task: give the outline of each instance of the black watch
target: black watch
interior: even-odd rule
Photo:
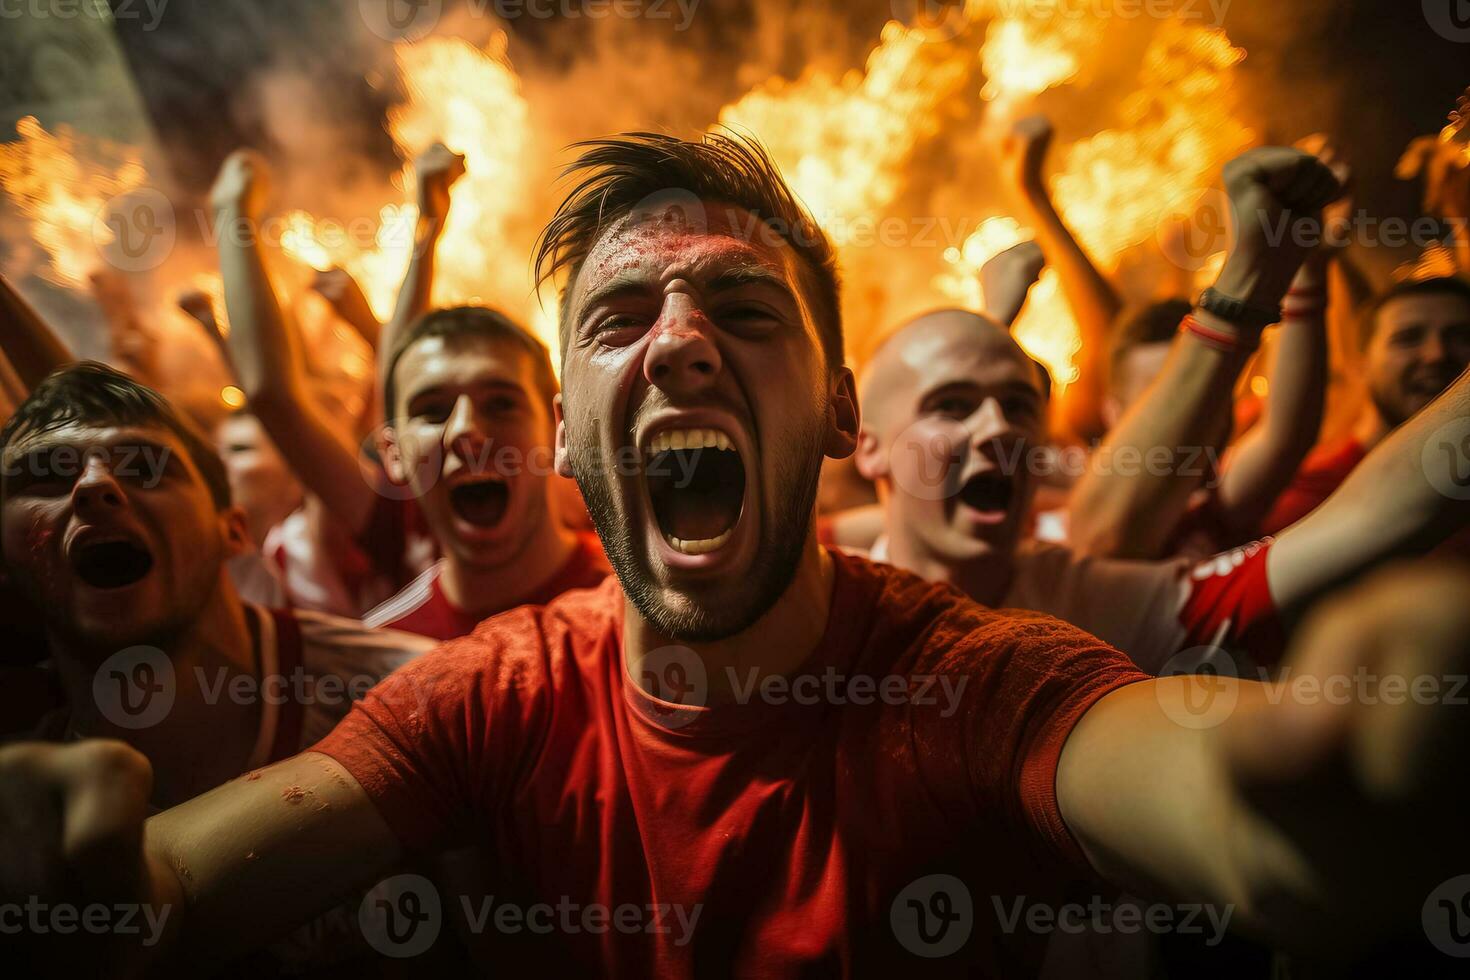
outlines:
[[[1236,299],[1210,287],[1202,292],[1197,303],[1198,308],[1232,324],[1259,332],[1269,326],[1280,322],[1282,318],[1282,308],[1279,304],[1273,307],[1258,306]]]

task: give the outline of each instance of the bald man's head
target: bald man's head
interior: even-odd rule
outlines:
[[[1010,550],[1016,545],[1032,484],[1024,464],[1025,450],[1043,437],[1048,383],[1043,369],[1017,344],[1006,328],[980,314],[947,308],[924,314],[905,323],[880,346],[863,369],[859,389],[864,425],[857,458],[860,471],[877,484],[886,509],[895,561],[910,551],[922,558],[958,561],[992,550]]]

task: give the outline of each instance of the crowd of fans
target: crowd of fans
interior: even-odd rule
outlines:
[[[416,247],[392,317],[381,325],[346,272],[323,273],[315,288],[376,353],[361,411],[320,386],[258,230],[271,200],[268,162],[243,150],[224,162],[212,192],[224,310],[195,295],[182,305],[224,352],[246,404],[206,425],[146,383],[146,349],[104,364],[75,361],[52,329],[0,278],[0,601],[10,639],[0,663],[0,902],[133,903],[172,910],[156,942],[23,928],[6,938],[47,969],[356,976],[394,966],[359,914],[365,891],[396,873],[421,874],[450,923],[415,968],[524,971],[565,963],[580,976],[899,975],[1271,976],[1274,968],[1449,967],[1420,908],[1439,882],[1469,871],[1462,754],[1470,717],[1454,681],[1470,671],[1470,265],[1410,275],[1373,293],[1346,249],[1271,230],[1327,221],[1350,206],[1351,170],[1330,148],[1257,147],[1227,164],[1220,179],[1234,217],[1229,253],[1211,289],[1130,309],[1069,231],[1043,180],[1050,124],[1030,116],[1005,143],[1004,169],[1038,237],[994,258],[983,272],[986,309],[937,309],[894,326],[863,364],[846,364],[836,252],[752,138],[621,135],[581,146],[573,189],[541,236],[536,270],[560,288],[558,352],[495,308],[431,308],[436,249],[465,160],[440,144],[416,161]],[[1121,904],[1159,898],[1228,910],[1233,938],[1212,943],[1007,928],[1003,906],[1095,894]],[[1010,332],[1044,266],[1054,268],[1081,333],[1080,378],[1061,392]],[[490,929],[471,912],[480,898],[667,912],[673,927]],[[872,505],[819,513],[819,482],[843,459],[874,489]],[[1346,425],[1324,425],[1342,343],[1354,347],[1360,403]],[[922,947],[961,891],[970,905],[965,942],[943,954]],[[1437,696],[1391,699],[1361,685],[1390,676],[1435,681]],[[905,890],[938,874],[956,885],[912,903],[922,940],[899,925]],[[1301,679],[1357,678],[1349,698],[1305,697]],[[1258,398],[1241,379],[1264,364],[1268,387]]]

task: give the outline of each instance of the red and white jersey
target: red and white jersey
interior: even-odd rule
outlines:
[[[357,700],[394,670],[436,646],[432,639],[404,632],[367,628],[357,621],[309,611],[280,611],[252,605],[246,607],[257,620],[260,638],[259,659],[261,684],[277,686],[279,696],[263,697],[262,724],[249,768],[253,769],[289,757],[312,746],[329,732]]]
[[[1273,665],[1282,655],[1285,637],[1266,577],[1270,538],[1202,560],[1137,561],[1082,557],[1061,546],[1026,540],[1015,553],[1012,581],[999,607],[1045,613],[1086,631],[1124,652],[1144,671],[1158,675],[1175,655],[1199,646],[1246,652],[1257,665]],[[887,561],[887,537],[876,544],[871,558]]]
[[[291,606],[356,619],[394,595],[435,560],[438,551],[413,502],[380,498],[362,532],[339,542],[325,541],[325,534],[304,508],[296,511],[269,532],[262,550],[280,573]]]
[[[445,641],[468,635],[484,619],[520,605],[546,605],[563,593],[575,589],[596,587],[612,572],[598,537],[590,532],[580,532],[571,556],[551,578],[517,601],[490,609],[482,616],[469,613],[455,606],[444,592],[442,578],[445,563],[442,558],[397,594],[363,617],[364,626],[407,631]]]

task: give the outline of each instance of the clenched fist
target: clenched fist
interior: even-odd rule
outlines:
[[[11,936],[23,952],[44,958],[51,970],[61,959],[72,965],[111,961],[114,939],[125,944],[128,936],[122,928],[75,928],[77,922],[105,907],[107,922],[115,923],[127,909],[137,910],[147,893],[143,848],[143,828],[152,787],[152,767],[142,755],[119,741],[90,740],[68,745],[21,743],[0,749],[0,904],[21,908],[20,932]],[[63,930],[69,916],[74,928]]]
[[[1046,155],[1054,135],[1054,129],[1049,119],[1043,114],[1033,114],[1017,120],[1002,142],[1001,155],[1005,171],[1012,184],[1027,194],[1042,190],[1042,170]]]
[[[1343,188],[1331,169],[1318,158],[1294,148],[1264,147],[1250,150],[1226,164],[1223,173],[1224,188],[1232,209],[1232,240],[1229,254],[1215,287],[1228,296],[1265,309],[1279,304],[1307,253],[1321,240],[1321,209],[1340,195]]]
[[[241,149],[234,152],[225,160],[210,193],[210,203],[216,212],[232,211],[248,219],[257,219],[263,211],[270,189],[270,168],[264,157],[254,151]]]
[[[466,173],[465,156],[455,153],[442,143],[435,143],[417,157],[415,161],[415,175],[420,217],[441,226],[447,216],[450,204],[450,188]]]

